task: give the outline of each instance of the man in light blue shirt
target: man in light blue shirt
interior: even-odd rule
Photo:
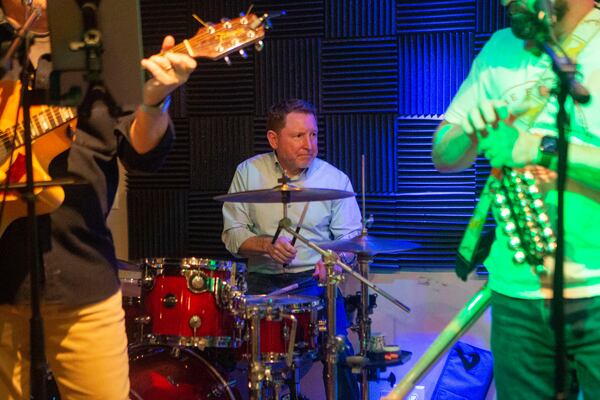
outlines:
[[[238,166],[230,187],[229,193],[273,188],[278,185],[283,174],[287,176],[291,185],[302,187],[333,189],[353,191],[352,184],[345,174],[325,161],[316,158],[318,151],[318,129],[313,107],[302,100],[289,100],[272,107],[267,124],[267,137],[274,152],[255,156],[243,162]],[[283,215],[282,205],[269,203],[265,204],[226,202],[223,207],[224,225],[222,239],[229,251],[234,255],[248,258],[248,269],[251,274],[257,273],[267,275],[294,274],[315,270],[319,273],[322,265],[319,254],[300,241],[291,246],[291,236],[284,231],[273,244],[273,236]],[[354,197],[336,200],[310,202],[302,226],[301,234],[309,240],[317,242],[352,238],[360,233],[362,227],[360,211]],[[288,203],[287,215],[293,223],[298,223],[306,203]]]
[[[243,162],[238,166],[229,190],[230,193],[273,188],[281,183],[282,174],[286,175],[290,184],[298,187],[332,189],[353,191],[351,182],[345,174],[325,161],[318,159],[318,128],[314,106],[302,100],[290,99],[274,105],[269,111],[267,119],[267,137],[273,152],[255,156]],[[273,238],[283,214],[283,205],[270,203],[266,204],[226,202],[223,207],[224,227],[222,239],[227,249],[237,257],[248,257],[248,293],[266,293],[305,280],[311,276],[323,281],[325,277],[324,265],[319,254],[300,241],[292,245],[292,237],[284,231],[273,244]],[[310,202],[299,233],[312,242],[346,239],[359,235],[362,227],[360,211],[356,199],[352,198]],[[356,382],[345,368],[338,369],[347,376],[339,376],[339,398],[357,399]],[[293,224],[297,224],[307,204],[299,202],[287,204],[287,215]],[[337,333],[345,336],[348,325],[343,308],[343,298],[338,294]],[[323,289],[316,285],[316,279],[309,287],[292,293],[323,297]],[[344,386],[353,388],[345,391]]]

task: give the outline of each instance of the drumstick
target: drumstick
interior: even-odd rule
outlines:
[[[280,295],[299,288],[303,288],[314,282],[314,278],[310,277],[312,278],[307,278],[291,285],[289,285],[271,292],[267,294],[267,296],[271,296]]]
[[[296,228],[296,231],[297,235],[300,231],[303,223],[303,221],[306,215],[309,204],[309,202],[306,202],[303,211],[300,217],[298,224]],[[298,237],[294,236],[291,242],[291,245],[294,246],[297,239],[297,238]]]
[[[300,232],[304,218],[305,218],[309,204],[309,202],[307,202],[304,207],[297,226],[295,232],[298,234]],[[291,242],[291,245],[294,246],[297,238],[294,236]],[[289,264],[285,263],[287,264],[283,264],[283,268],[287,268]]]

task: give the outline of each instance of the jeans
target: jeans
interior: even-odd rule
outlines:
[[[301,281],[303,282],[307,281],[311,282],[297,289],[286,293],[291,295],[310,296],[322,298],[324,302],[324,307],[321,311],[319,317],[325,319],[327,310],[325,295],[325,288],[318,286],[317,280],[311,281],[312,271],[292,274],[288,273],[275,275],[255,273],[250,272],[247,277],[248,289],[247,294],[265,294]],[[346,356],[353,355],[354,353],[352,345],[347,337],[347,330],[350,325],[347,319],[344,304],[344,298],[338,288],[336,299],[336,335],[343,336],[346,347],[338,356],[337,380],[338,384],[338,399],[350,400],[359,399],[359,392],[357,380],[352,374],[351,369],[342,364]],[[324,364],[323,380],[326,388],[326,369]],[[325,343],[320,343],[321,351],[325,352]],[[324,363],[324,357],[321,361]]]
[[[494,371],[498,400],[542,400],[554,398],[555,366],[555,337],[551,321],[551,302],[547,300],[527,300],[512,298],[493,292],[492,297],[492,322],[491,345],[494,358]],[[567,374],[567,398],[576,399],[580,389],[585,400],[600,399],[600,297],[565,300],[565,343],[568,357]]]

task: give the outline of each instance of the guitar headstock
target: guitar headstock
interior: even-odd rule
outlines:
[[[268,16],[259,17],[254,14],[249,14],[244,16],[229,20],[224,20],[216,24],[204,24],[205,26],[198,30],[194,36],[173,47],[170,51],[187,54],[194,58],[206,58],[212,60],[218,60],[226,57],[230,54],[239,51],[252,44],[262,47],[262,40],[265,35],[265,29],[264,22]]]

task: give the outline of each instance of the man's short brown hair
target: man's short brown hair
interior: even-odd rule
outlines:
[[[316,109],[312,104],[304,100],[298,99],[287,99],[271,106],[268,111],[267,116],[267,124],[266,126],[267,130],[271,130],[278,133],[285,127],[287,115],[294,112],[309,114],[311,114],[316,117]]]

